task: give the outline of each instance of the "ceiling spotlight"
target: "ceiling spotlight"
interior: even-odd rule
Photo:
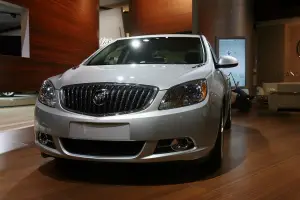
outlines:
[[[131,44],[133,48],[137,49],[138,48],[139,48],[141,44],[139,40],[133,40]]]

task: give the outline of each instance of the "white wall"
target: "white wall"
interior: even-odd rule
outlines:
[[[99,38],[110,38],[114,39],[122,37],[125,37],[123,20],[122,16],[122,12],[121,8],[117,8],[113,9],[101,11],[100,10],[99,21],[99,28],[100,26]]]
[[[25,8],[21,15],[21,24],[22,42],[22,57],[29,58],[30,56],[30,49],[29,32],[29,11],[26,9]]]

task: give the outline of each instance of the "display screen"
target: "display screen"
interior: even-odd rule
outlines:
[[[227,55],[232,56],[238,59],[239,64],[238,66],[233,68],[223,69],[224,72],[228,75],[230,75],[231,84],[233,85],[237,84],[241,87],[245,87],[246,81],[246,61],[245,63],[246,55],[246,40],[244,39],[219,39],[218,42],[218,54],[219,56],[223,56]]]

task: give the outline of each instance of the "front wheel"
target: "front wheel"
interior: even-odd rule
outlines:
[[[213,167],[215,169],[217,169],[221,167],[223,156],[223,152],[224,134],[224,115],[223,110],[221,117],[219,127],[218,135],[214,146],[211,152],[210,151],[209,160],[209,165]]]
[[[232,124],[232,120],[231,116],[232,118],[231,114],[232,116],[231,105],[230,108],[229,108],[226,120],[224,127],[225,130],[227,130],[231,129]]]

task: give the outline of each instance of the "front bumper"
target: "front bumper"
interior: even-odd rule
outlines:
[[[211,112],[211,105],[208,99],[199,104],[182,108],[160,111],[157,108],[164,93],[159,93],[156,99],[149,108],[141,112],[124,115],[104,117],[95,117],[77,114],[64,110],[59,104],[54,108],[47,107],[39,102],[36,103],[35,116],[35,134],[42,132],[52,136],[55,148],[48,147],[39,143],[36,136],[36,144],[42,152],[51,156],[69,159],[110,162],[130,162],[134,163],[149,162],[162,162],[184,160],[194,160],[205,156],[209,153],[213,146],[217,135],[217,124],[212,124],[214,120],[213,112]],[[63,137],[77,140],[102,141],[145,141],[144,145],[137,154],[128,156],[110,156],[83,154],[74,153],[67,150],[62,142]],[[154,153],[160,140],[169,139],[182,138],[187,137],[193,140],[194,146],[192,149],[178,152]]]

